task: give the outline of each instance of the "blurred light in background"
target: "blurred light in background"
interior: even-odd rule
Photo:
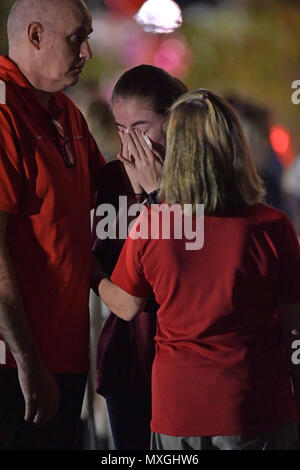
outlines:
[[[172,0],[147,0],[135,16],[137,23],[141,25],[146,32],[157,33],[171,33],[182,25],[182,13],[180,8],[177,3]]]
[[[183,34],[176,31],[169,34],[150,34],[145,32],[144,29],[131,18],[125,18],[119,15],[113,15],[107,12],[94,13],[93,25],[94,31],[91,40],[91,44],[94,54],[94,62],[96,57],[105,58],[107,64],[99,74],[99,88],[102,98],[106,100],[110,98],[110,91],[117,79],[124,70],[140,64],[151,64],[163,68],[180,79],[184,80],[188,75],[194,62],[194,57],[189,44]],[[88,62],[85,68],[92,66],[92,62]]]
[[[177,34],[169,38],[164,38],[160,43],[157,51],[153,59],[153,64],[164,69],[170,73],[180,78],[185,78],[189,71],[191,66],[192,60],[192,55],[184,37],[184,36]]]
[[[86,0],[92,11],[94,32],[91,37],[91,45],[94,55],[93,60],[87,62],[79,83],[87,90],[95,91],[103,100],[109,100],[112,88],[121,74],[127,69],[143,63],[161,67],[185,82],[191,90],[201,86],[214,90],[221,95],[228,96],[234,94],[259,107],[265,108],[270,114],[270,123],[287,131],[291,141],[285,153],[284,149],[287,144],[286,134],[274,133],[276,154],[284,166],[288,165],[300,148],[299,117],[299,107],[291,102],[291,84],[299,76],[299,38],[300,0],[272,0],[272,8],[265,8],[262,0],[177,0],[173,1],[160,0]],[[182,27],[168,34],[148,34],[134,18],[145,6],[154,5],[154,16],[164,12],[163,6],[173,4],[182,9],[183,22]],[[0,2],[0,21],[3,14],[4,1],[13,2],[13,0],[4,0]],[[172,17],[168,14],[162,16],[169,21]],[[89,101],[85,95],[84,102]],[[150,25],[153,20],[149,17]],[[265,136],[269,135],[268,128]]]
[[[121,13],[127,15],[134,15],[144,3],[144,0],[104,0],[104,3],[108,9],[114,11],[112,12]]]
[[[294,153],[292,149],[291,136],[290,132],[282,126],[275,125],[270,128],[270,142],[274,150],[278,156],[279,161],[284,167],[288,167],[293,163],[294,159]]]
[[[276,152],[281,154],[286,152],[289,146],[290,142],[290,135],[288,131],[281,127],[277,126],[273,126],[271,129],[270,138],[273,148]]]
[[[130,28],[130,34],[124,35],[117,50],[110,50],[114,54],[118,54],[118,59],[122,64],[124,68],[122,70],[130,68],[142,63],[155,65],[164,69],[173,75],[183,80],[188,74],[194,59],[191,51],[183,35],[179,33],[173,33],[169,36],[154,35],[150,35],[139,29],[136,24],[137,29]],[[102,73],[99,82],[99,92],[101,96],[105,101],[110,102],[112,89],[116,82],[122,72],[118,69],[114,74],[108,74]],[[113,29],[110,34],[117,38],[117,31],[114,36]],[[111,48],[112,40],[109,44]],[[115,44],[119,43],[116,40]]]

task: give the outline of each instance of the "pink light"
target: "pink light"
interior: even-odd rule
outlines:
[[[159,50],[159,52],[155,55],[154,60],[154,65],[163,68],[168,71],[170,72],[174,71],[178,67],[180,63],[180,59],[178,53],[173,49],[169,47],[164,47]]]
[[[184,56],[186,53],[186,46],[182,39],[171,38],[169,39],[165,39],[163,43],[164,47],[168,47],[176,50],[177,52],[180,56]]]

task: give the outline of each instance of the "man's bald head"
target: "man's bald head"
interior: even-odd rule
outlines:
[[[70,7],[74,7],[84,15],[89,16],[88,10],[84,2],[80,0],[17,0],[13,5],[8,18],[7,25],[7,30],[9,49],[11,49],[22,46],[20,43],[26,34],[28,25],[34,22],[39,23],[44,27],[51,28],[55,24],[55,20],[63,5],[70,4]]]
[[[89,46],[89,36],[92,31],[92,18],[84,1],[80,0],[16,0],[8,18],[9,57],[19,68],[35,89],[49,93],[60,91],[77,83],[85,62],[93,56]]]

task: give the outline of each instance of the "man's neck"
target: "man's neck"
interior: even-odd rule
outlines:
[[[53,93],[41,90],[36,82],[34,75],[36,74],[31,74],[30,72],[27,68],[23,67],[22,63],[16,59],[12,57],[9,58],[19,67],[19,68],[28,81],[32,86],[32,91],[41,105],[47,110],[49,110],[50,101],[53,94]]]

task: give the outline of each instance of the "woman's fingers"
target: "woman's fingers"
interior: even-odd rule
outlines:
[[[117,155],[117,159],[119,160],[125,165],[132,168],[132,167],[136,166],[134,164],[134,162],[132,162],[127,158],[122,155],[118,154]]]
[[[125,158],[129,158],[128,157],[126,154],[126,146],[124,142],[124,133],[123,131],[118,129],[118,133],[121,143],[121,153]]]
[[[133,156],[135,160],[140,160],[144,158],[143,151],[142,147],[139,144],[134,134],[134,131],[128,133],[128,150],[131,156],[132,155]]]
[[[130,150],[129,152],[128,141],[128,134],[121,130],[118,130],[118,132],[122,145],[121,153],[123,157],[129,161],[131,161]]]
[[[146,135],[147,139],[145,138],[143,133],[138,129],[136,129],[134,134],[135,138],[136,146],[138,141],[140,145],[143,150],[144,154],[149,158],[153,158],[153,157],[157,158],[163,165],[163,160],[159,153],[151,146],[150,148],[148,141],[150,140],[148,136],[147,137]]]
[[[124,131],[118,129],[118,134],[121,142],[122,148],[124,145]]]
[[[122,147],[123,147],[122,151],[122,155],[130,161],[135,160],[140,158],[139,152],[133,139],[131,133],[126,132],[122,131],[119,131],[121,135],[119,136],[122,140]]]
[[[130,132],[118,131],[122,145],[122,156],[130,162],[136,162],[137,164],[151,160],[158,161],[163,166],[163,160],[159,153],[155,150],[150,147],[142,132],[138,128]]]
[[[149,157],[150,155],[151,157],[151,151],[148,144],[146,142],[140,130],[133,130],[130,134],[132,140],[139,154],[140,158],[147,158],[148,156],[147,151],[150,151]]]
[[[164,161],[160,154],[155,150],[153,150],[153,152],[158,161],[163,165],[164,163]]]

